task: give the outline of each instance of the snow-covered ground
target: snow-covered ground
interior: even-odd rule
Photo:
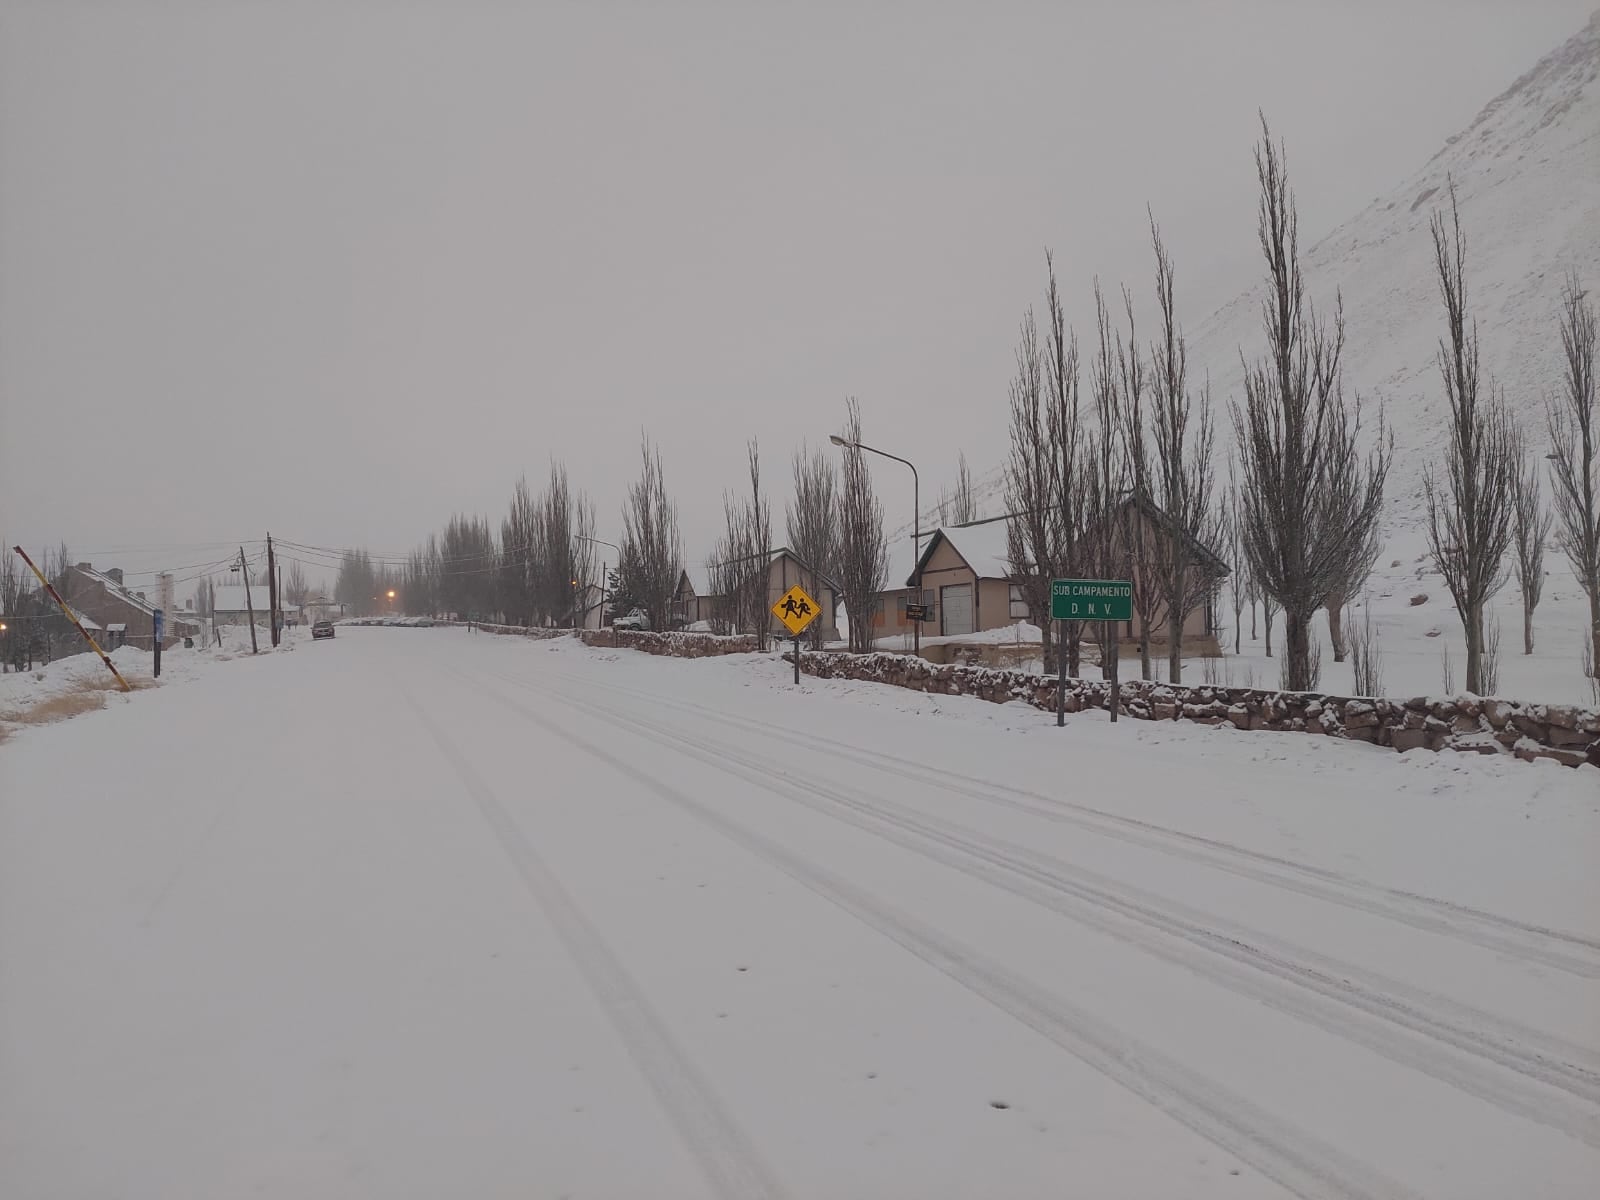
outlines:
[[[1077,717],[1062,731],[1037,711],[837,681],[790,683],[786,664],[761,655],[687,661],[437,630],[341,629],[336,640],[176,679],[105,711],[17,733],[0,751],[0,1193],[9,1196],[460,1196],[755,1197],[1587,1195],[1600,1164],[1600,773],[1231,731]]]

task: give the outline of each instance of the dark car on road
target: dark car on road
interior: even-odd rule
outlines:
[[[319,620],[312,625],[312,640],[317,640],[335,637],[335,629],[333,623],[328,620]]]

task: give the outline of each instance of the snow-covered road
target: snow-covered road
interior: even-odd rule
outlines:
[[[685,662],[439,629],[355,629],[290,652],[220,664],[102,712],[20,734],[0,750],[0,1194],[9,1197],[1045,1197],[1581,1197],[1600,1172],[1600,774],[1279,737],[1079,719],[1064,732],[1035,712],[839,683],[788,684],[785,664],[750,658]]]

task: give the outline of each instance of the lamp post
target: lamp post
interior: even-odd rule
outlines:
[[[913,543],[914,553],[914,570],[913,583],[916,593],[916,603],[920,607],[923,602],[920,550],[920,505],[919,494],[920,488],[918,472],[914,464],[904,458],[858,442],[853,442],[836,435],[830,435],[830,440],[835,446],[869,452],[903,464],[911,470],[913,477],[914,499]],[[913,621],[914,653],[920,657],[920,619]]]
[[[607,583],[607,563],[603,558],[601,572],[600,627],[603,627],[605,614],[604,609],[606,601]],[[578,539],[594,544],[604,546],[616,551],[620,562],[621,549],[613,543],[587,535],[577,534]]]

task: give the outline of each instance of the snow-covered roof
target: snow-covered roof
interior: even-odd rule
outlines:
[[[112,633],[126,633],[127,629],[126,623],[122,622],[117,622],[106,625],[105,630]]]
[[[1009,518],[1003,517],[967,525],[943,527],[940,531],[973,570],[979,578],[1009,578],[1012,573],[1008,557],[1008,544]]]
[[[907,532],[904,536],[890,540],[887,549],[888,566],[885,589],[893,591],[908,587],[916,565],[916,556],[911,533]],[[923,530],[921,544],[925,548],[931,537],[932,530]]]
[[[85,579],[100,583],[109,594],[149,615],[153,615],[156,605],[151,601],[137,595],[108,575],[87,566],[76,565],[71,569]]]
[[[265,612],[268,607],[269,593],[268,584],[264,583],[250,585],[249,592],[250,605],[247,605],[246,589],[244,585],[224,585],[216,587],[213,599],[215,612],[246,612],[248,607],[253,607],[256,613]]]
[[[1007,556],[1008,518],[1001,517],[961,526],[949,526],[922,532],[921,548],[925,554],[933,544],[933,534],[942,534],[980,578],[1008,578],[1011,574]],[[910,586],[916,567],[911,537],[907,535],[890,543],[886,590],[899,590]]]
[[[84,629],[92,631],[99,630],[102,628],[99,624],[85,614],[73,610],[73,614]]]
[[[701,562],[696,563],[684,563],[683,574],[687,579],[697,598],[712,595],[710,580],[710,570],[708,564]]]

